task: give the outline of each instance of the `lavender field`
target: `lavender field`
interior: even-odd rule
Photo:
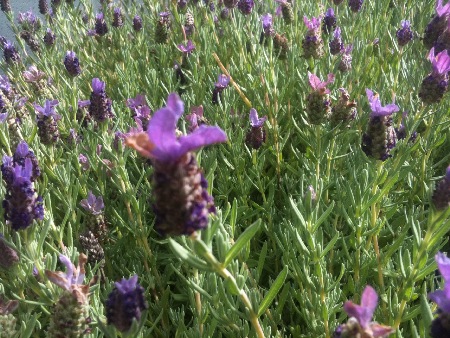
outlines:
[[[106,1],[34,0],[23,9],[13,0],[0,0],[0,47],[0,337],[286,337],[301,338],[450,337],[450,118],[449,92],[450,52],[450,2],[403,0],[238,0]]]

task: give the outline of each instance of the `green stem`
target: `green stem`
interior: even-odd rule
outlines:
[[[253,307],[249,298],[243,288],[240,289],[235,278],[217,259],[209,249],[201,252],[203,258],[209,263],[216,273],[217,273],[225,279],[229,281],[236,290],[239,290],[238,295],[242,302],[249,312],[249,319],[256,332],[258,338],[265,338],[265,336],[261,326],[259,322],[258,316]],[[199,244],[203,248],[207,248],[206,244],[202,241],[198,233],[194,233],[191,235],[191,239]]]

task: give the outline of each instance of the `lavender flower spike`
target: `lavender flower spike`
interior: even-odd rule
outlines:
[[[189,235],[198,230],[206,228],[208,224],[208,215],[215,212],[213,199],[208,193],[207,189],[208,183],[197,163],[195,156],[192,151],[201,147],[212,144],[227,141],[227,136],[220,128],[202,125],[188,135],[177,137],[175,132],[177,123],[183,112],[185,106],[177,94],[173,93],[168,97],[166,106],[155,112],[148,125],[147,132],[140,132],[126,138],[126,144],[136,150],[145,157],[151,158],[154,166],[153,180],[155,201],[153,207],[156,217],[155,230],[162,235]]]
[[[329,116],[331,109],[329,96],[330,90],[326,86],[334,81],[334,76],[332,73],[328,74],[327,81],[322,81],[314,74],[308,72],[309,83],[313,91],[309,93],[307,97],[306,108],[307,117],[309,122],[316,125],[321,123]]]
[[[448,88],[449,81],[448,76],[448,72],[450,69],[450,58],[447,49],[435,55],[435,49],[434,47],[430,50],[428,58],[432,64],[432,72],[423,80],[418,94],[422,101],[427,104],[438,103],[443,97]]]
[[[208,145],[227,141],[227,137],[224,131],[217,127],[201,126],[192,133],[181,137],[177,138],[175,132],[177,122],[183,113],[184,108],[184,104],[177,94],[173,93],[167,98],[167,106],[155,112],[148,126],[147,134],[140,133],[128,138],[126,143],[137,150],[142,156],[154,159],[163,162],[171,162],[176,161],[188,152]]]
[[[80,204],[85,210],[89,212],[93,215],[99,215],[101,214],[103,209],[104,209],[104,205],[103,200],[101,196],[97,197],[91,192],[93,191],[89,191],[88,194],[88,198],[81,201]]]
[[[399,111],[399,107],[393,103],[385,106],[382,106],[378,95],[374,95],[373,91],[369,90],[371,89],[366,89],[366,94],[368,98],[370,107],[372,111],[371,116],[371,117],[380,116],[387,116],[392,114],[395,112]]]
[[[260,148],[266,139],[266,135],[265,131],[263,127],[264,123],[267,119],[266,115],[265,117],[259,118],[256,109],[252,108],[249,115],[251,128],[246,135],[246,144],[254,149]]]
[[[437,290],[434,292],[428,294],[428,297],[438,305],[438,316],[432,321],[431,328],[431,337],[435,338],[446,337],[450,336],[450,328],[448,324],[450,319],[450,260],[444,253],[438,252],[435,258],[437,264],[440,272],[444,280],[444,290]]]
[[[347,323],[339,326],[334,334],[338,333],[338,336],[349,337],[363,337],[374,338],[378,337],[382,338],[387,337],[395,331],[391,327],[385,326],[371,321],[378,302],[378,296],[375,290],[371,286],[366,286],[361,297],[361,306],[350,301],[346,301],[344,305],[344,309],[349,316],[350,317]]]

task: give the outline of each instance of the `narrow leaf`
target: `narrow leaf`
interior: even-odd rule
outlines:
[[[171,249],[174,254],[175,255],[181,260],[187,262],[194,267],[200,270],[207,271],[213,271],[213,269],[204,261],[197,257],[187,250],[174,240],[171,237],[168,242]]]
[[[223,262],[224,267],[231,263],[232,260],[239,254],[241,250],[255,235],[259,229],[261,221],[260,219],[259,219],[247,228],[239,237],[235,243],[230,249],[227,253],[225,259],[224,264]]]
[[[273,283],[270,289],[262,301],[259,307],[257,315],[259,317],[264,313],[271,304],[280,290],[284,283],[288,273],[288,268],[286,265]]]

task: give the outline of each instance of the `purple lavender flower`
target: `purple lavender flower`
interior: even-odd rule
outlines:
[[[39,106],[35,102],[33,105],[37,113],[37,118],[38,134],[42,143],[48,145],[52,144],[58,141],[60,135],[58,130],[57,121],[62,117],[55,112],[55,107],[59,104],[58,100],[46,100],[44,107]]]
[[[332,55],[336,55],[340,53],[343,48],[343,45],[341,37],[341,31],[340,27],[336,27],[336,28],[333,34],[333,39],[329,42],[330,52]]]
[[[327,33],[327,34],[332,32],[336,26],[336,17],[333,9],[329,7],[325,14],[322,21],[322,28],[325,33]]]
[[[443,0],[437,0],[436,5],[436,14],[427,26],[424,33],[423,42],[426,48],[430,49],[434,46],[437,41],[439,37],[447,28],[449,18],[450,14],[450,2],[443,6],[442,4]]]
[[[219,96],[220,97],[223,90],[228,86],[230,79],[229,77],[224,74],[222,74],[218,76],[218,80],[215,84],[215,87],[213,91],[212,98],[212,103],[214,104],[218,104],[219,100]]]
[[[350,100],[350,96],[346,89],[342,88],[339,88],[341,95],[337,103],[333,106],[330,120],[333,126],[335,126],[342,122],[345,123],[355,119],[357,112],[356,108],[357,104],[354,100]]]
[[[185,15],[184,27],[183,28],[186,35],[186,37],[187,37],[191,36],[194,33],[195,29],[195,20],[193,15],[189,12],[188,11]]]
[[[418,95],[423,102],[427,104],[438,103],[443,97],[443,96],[447,90],[449,81],[448,74],[450,70],[450,58],[448,54],[447,49],[435,55],[435,48],[431,48],[428,58],[432,64],[432,71],[423,81]]]
[[[54,45],[56,38],[55,34],[54,34],[50,28],[47,28],[43,40],[46,46],[49,47]]]
[[[33,33],[38,30],[39,30],[41,26],[41,22],[40,21],[34,13],[33,14],[31,10],[23,13],[19,13],[17,20],[22,29],[31,33]]]
[[[444,280],[444,290],[437,290],[433,292],[428,294],[429,298],[438,305],[438,310],[437,312],[438,316],[433,321],[431,325],[431,337],[436,338],[446,337],[450,335],[450,329],[448,325],[450,318],[450,260],[445,254],[438,252],[435,257],[436,262],[438,266],[440,273]],[[450,176],[450,168],[448,168],[446,176]],[[445,206],[448,207],[448,204]],[[448,188],[448,181],[447,186]]]
[[[101,12],[100,12],[96,14],[95,25],[95,34],[99,35],[100,36],[104,36],[108,31],[107,23],[106,22],[104,18],[104,14]]]
[[[291,24],[294,19],[294,14],[291,2],[290,0],[275,0],[279,5],[276,10],[276,14],[277,16],[282,15],[283,19],[286,24]]]
[[[89,161],[87,157],[83,154],[80,153],[78,158],[79,164],[80,162],[81,167],[84,171],[88,170],[90,167]]]
[[[268,117],[265,116],[259,119],[256,109],[252,108],[249,115],[251,128],[247,133],[245,142],[250,148],[256,149],[260,148],[265,141],[266,137],[266,134],[263,126]]]
[[[189,124],[189,132],[192,132],[204,124],[207,124],[207,120],[204,116],[204,112],[203,107],[202,105],[198,106],[195,106],[191,107],[191,113],[185,117],[188,122]]]
[[[347,72],[351,70],[352,66],[352,56],[351,54],[353,47],[352,43],[342,49],[341,54],[341,59],[338,65],[338,69],[342,72]]]
[[[52,337],[56,337],[64,333],[64,336],[71,337],[78,337],[84,335],[87,329],[88,319],[89,289],[91,284],[95,283],[95,279],[87,284],[82,284],[85,277],[85,265],[87,261],[87,256],[81,253],[78,258],[78,265],[76,268],[68,257],[64,255],[59,256],[60,261],[66,266],[66,273],[46,270],[45,274],[50,281],[64,290],[54,307],[48,330],[48,336]]]
[[[32,183],[37,180],[41,173],[37,158],[32,150],[30,150],[28,144],[22,139],[17,146],[16,150],[13,156],[13,164],[15,165],[17,164],[23,166],[25,165],[25,161],[27,158],[31,160],[32,164],[32,174],[30,179]]]
[[[445,175],[437,185],[433,193],[432,198],[432,203],[437,210],[444,210],[450,206],[450,165],[446,171]],[[445,311],[450,313],[450,309],[447,311]]]
[[[117,7],[118,8],[114,8],[113,17],[113,21],[112,26],[116,28],[122,27],[123,25],[123,16],[121,8]]]
[[[132,112],[134,112],[138,109],[146,105],[146,100],[144,95],[138,94],[135,98],[131,98],[127,99],[126,106],[131,109]]]
[[[139,133],[129,136],[126,140],[126,144],[136,150],[145,157],[152,159],[154,170],[153,178],[155,202],[154,207],[156,218],[155,228],[161,234],[177,235],[186,234],[191,234],[195,231],[207,227],[209,213],[215,212],[213,198],[207,193],[207,182],[199,167],[192,151],[207,145],[227,141],[226,135],[220,128],[203,125],[190,134],[177,137],[175,131],[177,122],[184,110],[184,104],[176,93],[171,93],[167,100],[167,106],[155,112],[148,126],[146,133]]]
[[[322,81],[314,74],[308,72],[308,76],[310,87],[311,85],[312,90],[307,97],[306,110],[307,116],[309,123],[314,124],[319,124],[323,122],[328,116],[330,114],[331,108],[329,97],[330,90],[327,87],[327,85],[334,82],[334,74],[329,73],[326,81]]]
[[[11,8],[10,1],[8,0],[0,0],[0,7],[1,11],[6,12],[11,12]]]
[[[184,9],[186,6],[188,2],[188,0],[178,0],[177,3],[178,10],[179,9]]]
[[[167,43],[171,26],[170,12],[162,12],[159,14],[159,18],[156,24],[155,31],[154,39],[156,43],[161,44]]]
[[[106,315],[108,324],[113,324],[120,332],[126,332],[130,330],[133,319],[140,320],[142,311],[148,308],[144,298],[144,288],[138,284],[137,280],[139,276],[135,275],[128,280],[124,279],[119,282],[116,282],[114,288],[108,297],[105,305],[106,307]]]
[[[92,90],[90,98],[89,113],[92,118],[98,122],[102,122],[109,118],[113,117],[111,109],[111,100],[107,97],[105,89],[105,82],[103,82],[97,78],[92,79]]]
[[[133,19],[133,30],[137,32],[141,30],[143,26],[142,24],[142,20],[140,16],[139,15],[135,15]]]
[[[44,210],[41,197],[36,194],[31,178],[33,167],[31,160],[27,157],[23,166],[16,164],[12,173],[11,182],[7,186],[7,191],[2,204],[4,211],[4,217],[6,222],[11,225],[12,229],[16,231],[27,228],[32,225],[33,220],[42,220],[44,215]],[[4,164],[9,160],[8,158],[4,159]]]
[[[9,80],[8,76],[4,75],[0,75],[0,89],[2,92],[6,97],[10,97],[11,92],[12,94],[12,89],[11,84]]]
[[[273,28],[273,24],[272,15],[268,13],[261,17],[262,25],[263,29],[260,36],[260,44],[263,44],[264,42],[268,42],[268,38],[274,37],[275,31]]]
[[[237,5],[238,8],[242,14],[247,15],[251,14],[252,11],[254,6],[254,1],[252,0],[239,0],[238,4]]]
[[[223,0],[223,4],[224,4],[226,8],[231,9],[237,6],[239,0]]]
[[[21,59],[19,54],[16,49],[14,45],[11,41],[7,40],[3,43],[3,52],[5,61],[9,64],[18,63],[20,63]]]
[[[38,7],[39,7],[39,11],[42,15],[46,15],[49,11],[48,5],[46,0],[39,0]]]
[[[32,83],[36,83],[45,78],[46,76],[47,75],[43,72],[37,69],[37,67],[33,65],[31,65],[28,69],[22,73],[24,78],[25,82]]]
[[[359,12],[361,9],[363,4],[363,0],[348,0],[348,5],[351,11],[355,13]]]
[[[302,42],[303,52],[305,58],[311,58],[318,59],[322,57],[324,53],[323,48],[323,41],[321,35],[321,17],[316,18],[312,16],[311,20],[304,16],[304,23],[307,28],[307,32]]]
[[[392,125],[392,114],[398,111],[399,107],[393,103],[382,107],[379,97],[373,93],[370,89],[366,89],[366,93],[368,98],[371,112],[367,130],[362,139],[362,149],[367,155],[379,160],[383,161],[390,157],[390,151],[396,144],[397,139],[395,131]]]
[[[187,44],[185,45],[181,44],[177,45],[177,47],[180,51],[184,53],[184,55],[189,55],[195,49],[195,45],[193,44],[191,40],[188,40]]]
[[[395,331],[390,327],[373,322],[371,320],[375,311],[378,301],[378,296],[375,290],[371,286],[366,286],[361,297],[361,306],[350,301],[346,301],[344,305],[344,309],[350,318],[347,323],[339,326],[335,332],[335,336],[340,337],[358,337],[385,338]]]
[[[103,213],[104,205],[102,196],[97,197],[91,192],[93,191],[89,191],[88,194],[88,198],[86,199],[81,200],[80,205],[87,211],[91,214],[97,216],[95,215],[99,215]]]
[[[79,65],[79,60],[74,51],[67,51],[64,61],[64,65],[68,73],[73,77],[77,76],[81,74],[81,69]]]
[[[404,46],[409,42],[413,40],[413,31],[412,33],[410,22],[407,20],[402,20],[401,23],[401,27],[396,33],[397,41],[399,45],[400,46]]]

